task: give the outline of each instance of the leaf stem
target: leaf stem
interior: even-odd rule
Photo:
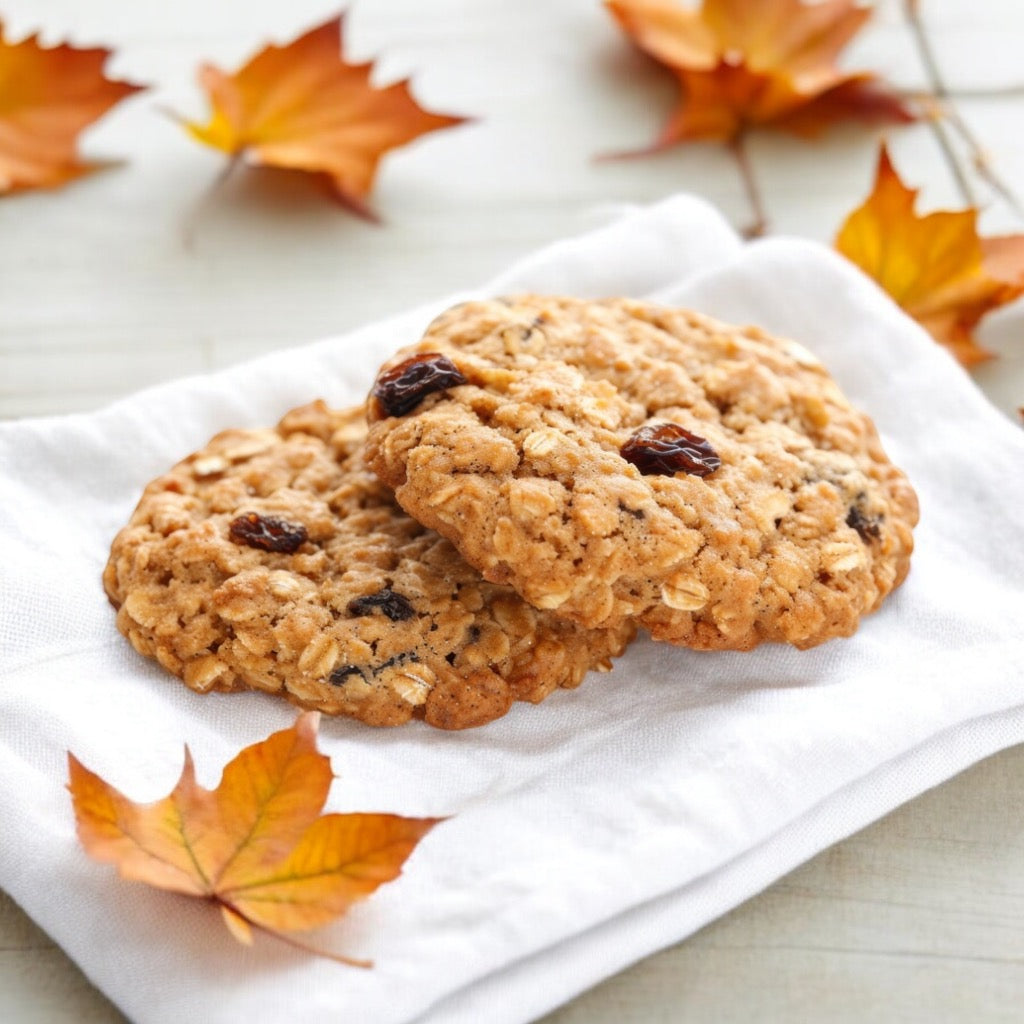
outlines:
[[[372,960],[351,958],[343,955],[320,949],[305,943],[287,934],[253,921],[233,904],[218,897],[214,897],[214,901],[221,906],[226,907],[248,925],[257,931],[268,935],[300,951],[345,965],[365,969],[372,969],[374,965]]]
[[[943,117],[959,135],[970,151],[972,164],[976,172],[1011,208],[1019,216],[1024,217],[1024,207],[1010,188],[996,173],[986,152],[975,134],[962,117],[953,102],[953,94],[944,79],[921,14],[920,0],[904,0],[905,15],[931,87],[932,109],[928,120],[949,168],[967,204],[976,206],[973,192],[943,124]]]
[[[229,159],[222,167],[216,176],[194,203],[188,212],[182,225],[182,242],[185,249],[189,252],[194,251],[196,233],[200,217],[213,198],[235,171],[242,162],[244,153],[238,152],[231,155]]]
[[[743,236],[748,239],[762,237],[768,230],[768,221],[761,192],[756,177],[746,142],[746,131],[742,130],[729,141],[729,150],[736,163],[750,208],[753,220],[742,232]]]
[[[284,933],[263,926],[255,925],[257,929],[296,949],[321,958],[328,959],[343,965],[364,969],[372,969],[374,965],[372,960],[352,958],[308,945]]]

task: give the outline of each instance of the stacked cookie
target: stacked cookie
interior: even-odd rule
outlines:
[[[816,358],[794,343],[683,311],[626,300],[597,301],[529,296],[464,304],[448,311],[381,370],[365,409],[330,410],[321,401],[289,413],[274,430],[229,430],[148,486],[130,522],[115,539],[103,582],[132,645],[200,691],[252,688],[282,694],[299,705],[392,726],[416,717],[449,730],[479,725],[504,714],[515,700],[539,701],[558,687],[576,687],[590,668],[607,668],[642,626],[658,640],[702,650],[747,650],[766,640],[808,647],[851,632],[907,574],[918,503],[904,475],[887,460],[870,419],[852,408]]]

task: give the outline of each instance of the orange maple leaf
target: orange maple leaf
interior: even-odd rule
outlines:
[[[971,207],[958,211],[938,211],[922,216],[914,211],[919,190],[907,188],[896,173],[885,145],[881,147],[874,187],[866,201],[849,215],[836,237],[836,249],[872,277],[901,306],[967,367],[990,358],[992,354],[977,343],[972,332],[984,315],[1024,294],[1024,234],[982,238],[977,233],[977,208]]]
[[[110,164],[80,160],[76,150],[78,134],[124,98],[146,87],[106,78],[102,68],[112,51],[102,48],[79,49],[65,43],[51,47],[42,46],[35,34],[16,43],[5,40],[0,22],[0,195],[35,188],[54,188]]]
[[[328,179],[339,199],[362,215],[375,219],[366,204],[382,155],[428,132],[464,123],[466,118],[426,112],[412,97],[407,79],[379,89],[370,84],[372,63],[348,64],[342,58],[342,19],[339,15],[284,46],[267,46],[231,76],[208,64],[201,67],[198,80],[208,95],[213,113],[207,125],[184,121],[186,129],[196,140],[253,164],[320,174]]]
[[[203,898],[219,906],[226,925],[239,942],[251,943],[253,926],[294,943],[281,932],[313,929],[343,914],[350,905],[396,877],[418,841],[439,819],[414,819],[386,814],[320,814],[333,778],[329,758],[316,750],[317,712],[301,713],[295,725],[243,750],[226,767],[216,790],[199,787],[187,747],[181,777],[169,796],[147,805],[132,802],[69,754],[70,786],[80,842],[93,858],[115,863],[123,877],[182,894]],[[359,967],[369,963],[329,954],[321,954]]]
[[[680,104],[649,151],[657,151],[687,140],[734,141],[751,127],[769,125],[804,136],[815,135],[834,122],[851,118],[874,123],[909,122],[915,115],[870,72],[846,73],[835,67],[836,57],[867,20],[871,10],[858,6],[855,0],[827,0],[809,5],[801,0],[704,0],[699,10],[683,8],[673,0],[605,0],[606,6],[632,41],[675,75],[680,88]]]

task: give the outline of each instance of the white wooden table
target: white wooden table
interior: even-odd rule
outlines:
[[[197,62],[207,58],[230,70],[268,39],[285,41],[335,12],[323,0],[176,0],[6,0],[2,12],[9,38],[42,28],[45,40],[117,47],[110,72],[155,86],[116,111],[86,136],[89,155],[124,157],[129,163],[55,193],[26,194],[0,203],[0,417],[88,410],[140,387],[334,333],[477,282],[542,243],[589,227],[616,203],[649,201],[682,189],[706,195],[739,225],[749,217],[733,166],[720,148],[699,145],[643,160],[595,164],[593,155],[647,144],[668,112],[673,87],[626,45],[596,0],[358,0],[347,19],[349,57],[379,57],[382,81],[415,72],[416,93],[426,107],[479,117],[475,124],[428,137],[386,159],[373,201],[386,223],[371,226],[333,207],[309,183],[258,173],[237,174],[212,198],[203,198],[223,161],[190,141],[157,108],[201,116],[206,108],[193,83]],[[1024,754],[1024,747],[999,754],[826,852],[691,939],[605,983],[549,1018],[556,1023],[792,1020],[843,1021],[1019,1020],[1024,999]],[[757,137],[752,149],[775,230],[827,241],[869,186],[876,151],[869,134],[840,129],[813,146],[778,137]],[[15,905],[0,897],[0,1022],[115,1021],[121,1017]],[[952,85],[982,92],[1021,83],[1024,7],[1019,0],[923,0],[940,59]],[[1024,98],[987,94],[960,104],[1003,177],[1024,193]],[[987,320],[980,337],[1004,357],[976,372],[976,380],[1009,416],[1024,402],[1024,302]],[[908,88],[922,84],[921,69],[894,0],[889,0],[848,53],[851,66],[874,68]],[[907,181],[921,185],[923,208],[963,205],[927,129],[920,126],[891,133],[894,156]],[[1024,230],[1005,206],[991,202],[980,223],[987,234]]]

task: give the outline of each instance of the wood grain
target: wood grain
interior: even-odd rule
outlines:
[[[3,14],[8,37],[42,28],[46,39],[116,46],[111,72],[154,85],[88,133],[88,155],[123,158],[127,163],[59,192],[21,195],[0,204],[0,417],[92,410],[137,388],[333,334],[482,280],[538,245],[604,221],[620,204],[652,201],[675,191],[700,192],[740,226],[748,216],[734,168],[720,148],[698,145],[645,160],[595,161],[595,155],[649,143],[669,109],[673,85],[622,40],[597,0],[432,0],[359,0],[346,19],[350,57],[379,56],[382,81],[413,73],[416,93],[425,106],[477,117],[473,125],[429,137],[387,158],[374,198],[383,226],[353,219],[298,177],[246,170],[209,194],[223,162],[187,139],[159,108],[200,116],[205,106],[192,81],[197,63],[207,58],[231,68],[269,38],[283,41],[334,12],[337,4],[320,0],[176,0],[6,0]],[[1017,1021],[1024,995],[1024,825],[1017,810],[1024,777],[1024,747],[999,754],[826,852],[687,941],[628,970],[545,1019],[551,1024],[705,1021]],[[767,135],[753,140],[752,153],[775,230],[825,241],[869,189],[875,143],[861,132],[840,129],[813,146]],[[64,1020],[110,1024],[123,1018],[10,900],[0,898],[0,1020],[35,1024]],[[1018,0],[949,0],[922,6],[954,89],[995,89],[1019,84],[1024,8]],[[965,98],[961,107],[1004,177],[1024,190],[1024,147],[1020,95]],[[1024,400],[1024,311],[1021,304],[988,320],[981,340],[1004,355],[975,376],[994,402],[1012,416]],[[923,79],[895,0],[888,0],[849,58],[911,89]],[[890,136],[897,165],[922,188],[922,207],[962,205],[927,127],[915,126]],[[985,234],[1023,230],[1006,206],[988,201],[980,222]]]

